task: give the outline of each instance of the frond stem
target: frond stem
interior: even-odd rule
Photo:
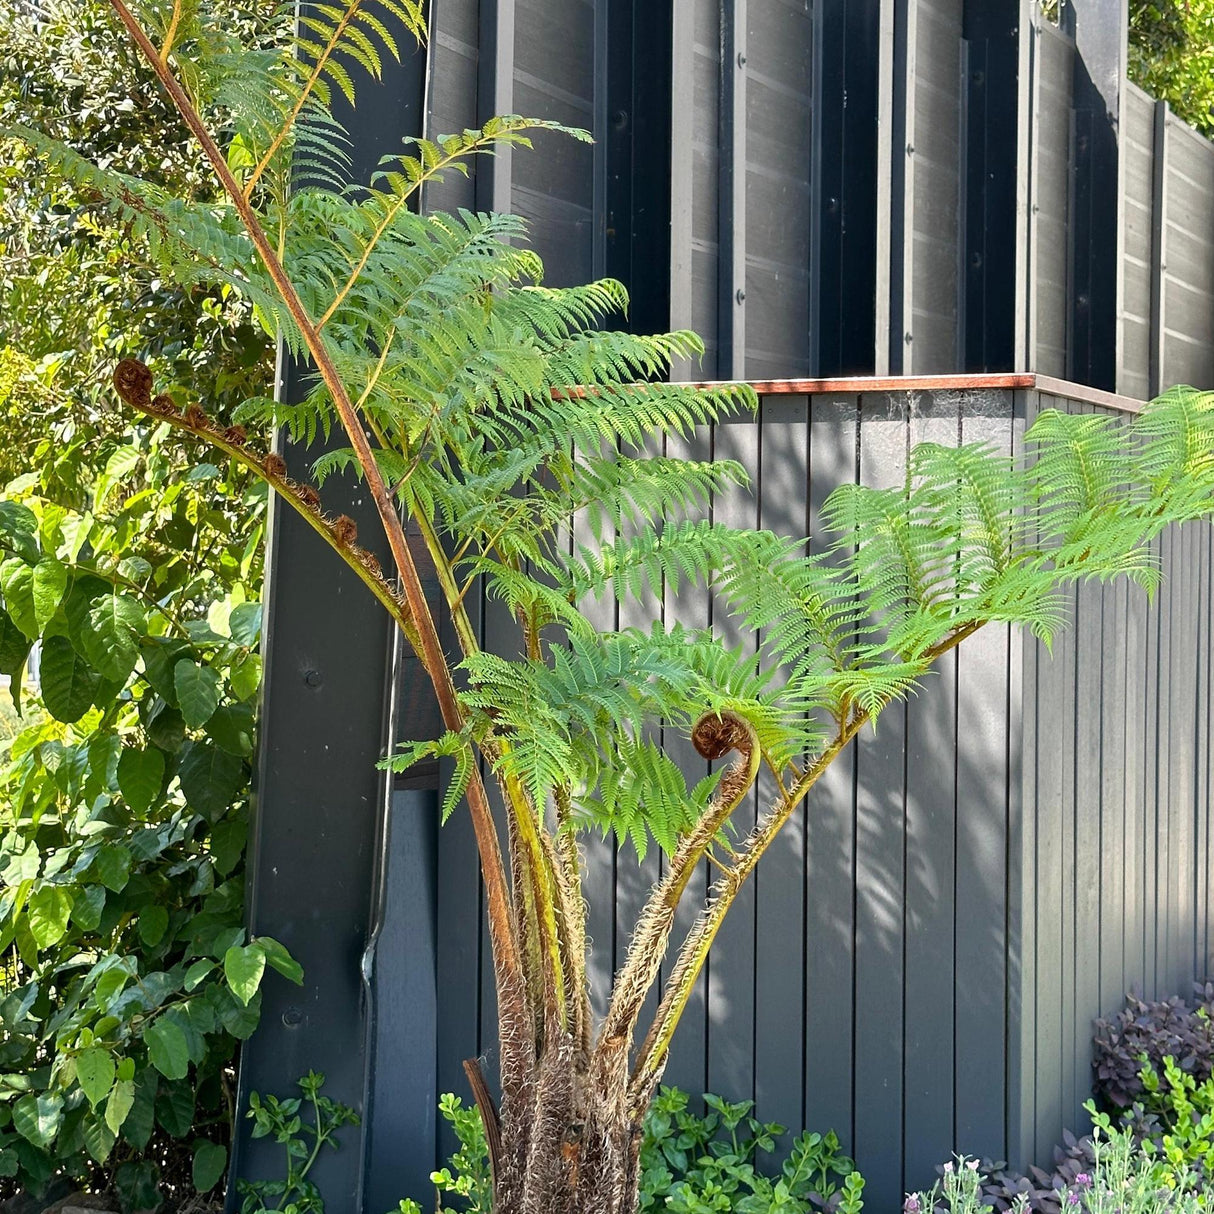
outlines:
[[[166,64],[171,53],[182,11],[182,0],[174,0],[172,14],[159,55],[160,61]]]
[[[701,751],[708,757],[718,757],[734,749],[739,757],[727,771],[714,798],[695,826],[681,840],[665,876],[653,889],[637,921],[626,960],[614,983],[611,1002],[596,1047],[596,1057],[626,1067],[632,1038],[645,997],[658,976],[680,902],[698,864],[725,823],[754,785],[761,762],[761,750],[753,724],[733,713],[720,715],[731,728],[730,736],[716,752]],[[707,718],[701,718],[693,732],[694,739]]]
[[[335,26],[326,45],[317,59],[289,114],[273,138],[270,145],[247,179],[242,195],[246,202],[251,198],[254,187],[279,150],[292,129],[343,33],[361,4],[361,0],[350,0],[341,18]]]
[[[264,265],[298,329],[330,393],[365,475],[398,569],[409,611],[419,633],[417,650],[431,678],[447,728],[457,731],[464,725],[453,682],[404,532],[360,421],[331,356],[268,239],[255,211],[228,167],[226,160],[189,98],[123,0],[109,0],[112,7],[150,65],[195,137],[236,209]],[[499,843],[487,795],[477,772],[467,791],[485,886],[502,1016],[527,1017],[514,917]],[[503,1056],[503,1080],[512,1066]]]
[[[378,243],[412,196],[425,181],[432,179],[435,175],[464,157],[482,150],[482,145],[491,144],[494,140],[490,137],[484,137],[479,141],[462,147],[459,151],[451,153],[439,159],[420,177],[394,198],[393,203],[387,207],[383,218],[370,237],[357,264],[353,267],[347,281],[339,290],[316,324],[317,332],[323,329],[357,282]]]
[[[829,766],[848,745],[871,718],[869,710],[857,711],[787,795],[777,800],[759,820],[731,866],[725,869],[710,893],[710,901],[683,942],[655,1017],[642,1045],[629,1084],[629,1100],[634,1110],[643,1109],[664,1069],[671,1039],[720,927],[743,884],[786,822]],[[958,628],[922,655],[925,669],[980,628],[984,621],[973,621]]]

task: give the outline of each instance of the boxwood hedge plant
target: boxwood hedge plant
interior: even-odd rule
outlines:
[[[237,464],[197,464],[182,474],[179,442],[166,425],[140,426],[113,448],[86,504],[70,509],[50,494],[72,453],[61,451],[45,482],[36,471],[8,487],[0,506],[0,666],[25,725],[6,748],[0,774],[0,1192],[39,1193],[53,1182],[115,1189],[124,1209],[157,1208],[166,1187],[180,1197],[212,1189],[224,1175],[233,1104],[231,1064],[236,1046],[258,1023],[261,979],[268,965],[298,982],[299,966],[273,939],[248,939],[243,924],[243,868],[255,699],[260,678],[258,581],[265,488]],[[91,450],[74,458],[82,474],[98,454]]]
[[[115,369],[115,388],[128,406],[192,434],[257,472],[343,557],[396,623],[429,674],[447,729],[439,740],[412,743],[390,760],[399,768],[433,755],[451,761],[444,810],[470,813],[484,883],[499,1020],[499,1090],[492,1094],[474,1062],[467,1069],[485,1124],[498,1214],[626,1214],[636,1208],[642,1128],[680,1018],[722,922],[762,856],[834,759],[930,673],[935,661],[991,621],[1023,625],[1047,640],[1062,626],[1074,582],[1125,575],[1150,589],[1158,578],[1150,544],[1167,525],[1208,515],[1214,489],[1214,397],[1176,390],[1125,427],[1103,416],[1042,413],[1029,438],[1033,461],[1012,460],[982,445],[917,447],[904,484],[889,490],[840,485],[825,508],[829,552],[807,556],[805,539],[715,525],[702,517],[708,495],[745,479],[739,466],[658,456],[664,440],[754,406],[754,392],[739,384],[698,387],[664,381],[672,360],[701,350],[693,334],[633,335],[608,328],[628,300],[620,283],[549,289],[519,221],[509,216],[417,213],[418,188],[498,141],[525,142],[529,123],[512,116],[390,156],[368,189],[343,187],[347,148],[328,102],[337,93],[353,99],[358,73],[378,74],[402,30],[422,31],[417,0],[339,0],[302,9],[298,46],[284,54],[240,53],[200,0],[110,0],[115,16],[188,124],[227,201],[205,207],[85,159],[33,131],[24,135],[55,172],[89,184],[155,243],[175,280],[224,283],[250,300],[288,349],[314,368],[311,391],[298,405],[250,401],[248,418],[277,420],[302,441],[340,427],[350,445],[319,460],[316,476],[353,468],[364,478],[392,552],[387,572],[359,544],[352,520],[323,514],[315,487],[288,479],[283,461],[206,417],[207,383],[185,410],[160,393],[147,367],[128,359]],[[579,832],[595,825],[664,849],[664,874],[642,909],[600,1021],[590,1006]],[[708,582],[740,649],[709,633],[676,628],[602,630],[581,609],[599,594],[626,598]],[[519,630],[516,649],[484,653],[465,607],[475,585],[502,603]],[[733,759],[711,779],[689,785],[660,740],[683,733],[708,760]],[[679,904],[706,859],[717,878],[686,936],[672,942]],[[751,831],[731,840],[728,825],[763,768],[773,795]],[[454,643],[445,651],[417,571],[420,549],[434,565]],[[569,552],[568,521],[581,513],[592,547]],[[228,119],[214,130],[200,117],[219,95]],[[648,1024],[646,995],[666,977]],[[491,810],[490,783],[502,799],[500,826]]]

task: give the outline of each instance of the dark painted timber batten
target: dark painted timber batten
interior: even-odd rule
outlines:
[[[1118,262],[1109,252],[1118,248],[1122,191],[1119,173],[1119,130],[1128,30],[1127,0],[1073,0],[1061,10],[1076,44],[1073,83],[1074,115],[1073,153],[1074,159],[1071,308],[1072,332],[1069,378],[1112,390],[1117,380]]]
[[[419,1104],[397,1102],[389,1116],[376,1116],[373,1075],[377,1044],[394,1056],[394,1087],[432,1100],[433,1006],[433,957],[420,906],[417,930],[384,958],[388,990],[403,971],[415,979],[409,996],[414,1013],[390,1044],[379,1030],[375,948],[389,901],[395,906],[410,889],[423,889],[433,861],[432,794],[394,811],[390,782],[375,766],[393,742],[396,696],[393,680],[402,674],[393,627],[362,584],[295,514],[273,499],[267,541],[266,620],[260,738],[248,870],[247,918],[251,932],[280,938],[305,968],[302,990],[271,976],[264,985],[261,1027],[240,1054],[239,1105],[243,1112],[251,1092],[295,1095],[295,1081],[312,1069],[326,1074],[325,1094],[358,1110],[363,1130],[345,1130],[341,1152],[323,1152],[311,1175],[334,1210],[363,1210],[367,1194],[384,1197],[376,1172],[387,1170],[413,1187],[429,1178],[423,1158],[381,1149],[385,1130],[433,1126],[433,1113]],[[358,109],[340,114],[350,135],[351,180],[368,182],[384,156],[403,151],[402,136],[421,131],[425,56],[412,52],[379,83],[361,82]],[[322,506],[329,515],[346,514],[358,523],[361,542],[388,564],[387,546],[373,505],[361,485],[335,475],[322,486]],[[271,1139],[252,1139],[251,1122],[239,1118],[231,1171],[232,1179],[280,1178],[282,1147]],[[387,834],[392,813],[417,842],[392,875],[404,880],[389,900]],[[280,400],[299,402],[313,386],[307,369],[282,356],[277,388]],[[320,448],[307,449],[280,436],[280,449],[291,475],[306,483]],[[364,1147],[380,1130],[381,1151],[366,1161]],[[236,1210],[240,1200],[232,1183],[227,1209]]]
[[[856,284],[876,282],[877,156],[878,59],[872,52],[878,41],[880,6],[877,0],[840,0],[823,6],[814,27],[815,98],[812,185],[814,214],[811,274],[810,340],[813,344],[813,364],[821,375],[861,374],[874,368],[876,321],[876,292],[856,289]]]

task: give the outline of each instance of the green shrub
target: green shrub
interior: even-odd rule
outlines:
[[[863,1180],[852,1161],[840,1152],[837,1135],[804,1132],[793,1141],[788,1155],[773,1177],[760,1167],[759,1154],[772,1152],[787,1128],[775,1123],[762,1123],[753,1116],[753,1101],[731,1103],[711,1094],[704,1095],[705,1114],[694,1112],[689,1094],[674,1087],[662,1087],[646,1117],[640,1160],[640,1213],[666,1210],[676,1214],[805,1214],[808,1210],[828,1208],[840,1214],[858,1214],[862,1207]],[[479,1112],[448,1092],[440,1098],[440,1113],[453,1126],[459,1145],[446,1167],[432,1173],[440,1209],[455,1207],[467,1214],[492,1214],[492,1190],[487,1147]],[[422,1214],[422,1205],[405,1199],[394,1214]]]
[[[122,444],[87,453],[105,466],[84,507],[72,510],[48,498],[34,473],[10,488],[0,504],[0,668],[28,725],[10,744],[0,781],[0,1192],[39,1192],[56,1177],[115,1192],[125,1209],[153,1207],[166,1187],[181,1195],[215,1186],[223,1175],[231,1119],[233,1054],[258,1023],[260,981],[267,965],[298,981],[299,967],[276,941],[248,939],[243,926],[243,866],[256,695],[260,675],[258,582],[264,491],[236,468],[202,463],[179,475],[180,454],[163,431],[140,429]],[[22,670],[35,644],[40,652],[40,688],[26,688]]]
[[[1145,1093],[1143,1105],[1136,1108],[1132,1117],[1140,1137],[1146,1138],[1168,1166],[1176,1186],[1194,1189],[1208,1188],[1214,1179],[1214,1077],[1199,1081],[1192,1073],[1182,1069],[1173,1057],[1169,1055],[1163,1058],[1163,1076],[1149,1065],[1143,1068],[1141,1077]]]
[[[786,1128],[776,1123],[762,1123],[753,1116],[753,1102],[730,1103],[710,1094],[704,1096],[707,1111],[702,1117],[691,1109],[688,1093],[667,1086],[658,1093],[647,1117],[641,1156],[641,1211],[668,1209],[676,1214],[733,1214],[797,1214],[810,1208],[811,1201],[826,1202],[838,1191],[845,1192],[844,1209],[858,1209],[862,1182],[851,1160],[840,1154],[836,1134],[801,1133],[793,1142],[789,1154],[774,1178],[759,1169],[758,1153],[771,1153]]]

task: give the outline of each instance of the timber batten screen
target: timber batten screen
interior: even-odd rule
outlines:
[[[783,834],[727,921],[675,1045],[666,1079],[688,1089],[758,1100],[760,1115],[798,1129],[835,1130],[864,1170],[875,1207],[931,1180],[934,1166],[957,1150],[1025,1163],[1046,1158],[1064,1128],[1079,1129],[1090,1080],[1090,1020],[1114,1012],[1131,985],[1164,996],[1205,975],[1211,945],[1209,883],[1211,528],[1195,525],[1160,541],[1166,582],[1153,603],[1127,584],[1074,592],[1075,622],[1049,657],[1035,641],[993,625],[963,643],[905,707],[894,707],[836,763]],[[473,839],[463,814],[433,830],[434,794],[420,787],[396,792],[391,827],[409,840],[409,856],[393,843],[383,861],[411,883],[392,892],[368,973],[378,1014],[364,1097],[372,1126],[414,1126],[408,1152],[386,1151],[368,1130],[365,1189],[383,1195],[432,1167],[451,1147],[430,1114],[435,1091],[463,1091],[462,1058],[495,1052],[494,1012]],[[753,495],[734,489],[713,501],[713,516],[820,539],[818,509],[838,482],[899,483],[910,443],[987,441],[1014,453],[1039,407],[1132,412],[1136,402],[1030,375],[763,383],[759,417],[720,423],[677,445],[683,453],[740,458],[753,476]],[[594,977],[601,993],[621,959],[637,904],[662,864],[586,839]],[[696,590],[623,614],[608,601],[598,607],[604,628],[655,619],[710,624],[712,599]],[[510,653],[510,622],[475,594],[468,601],[484,644]],[[403,1091],[390,1062],[408,1041],[417,1084]],[[401,705],[413,737],[426,720],[416,681]],[[671,739],[698,775],[705,764]],[[303,1057],[311,1029],[293,1027]],[[700,872],[692,896],[702,897],[708,874]]]
[[[1106,47],[1042,20],[1026,0],[670,0],[432,0],[430,41],[350,118],[360,176],[422,123],[431,137],[515,111],[587,126],[593,147],[541,133],[535,153],[510,148],[425,191],[426,207],[515,210],[529,216],[552,283],[616,274],[633,290],[637,328],[693,327],[706,338],[705,358],[677,369],[680,379],[760,378],[761,415],[667,442],[669,454],[738,457],[755,477],[755,493],[722,495],[715,515],[820,539],[819,509],[839,481],[896,482],[911,442],[989,439],[1014,452],[1037,407],[1121,410],[1180,379],[1214,387],[1214,149],[1122,79],[1114,145],[1078,146],[1100,115],[1083,77],[1102,76]],[[839,1134],[861,1156],[874,1209],[923,1183],[953,1148],[1022,1162],[1047,1158],[1063,1127],[1079,1128],[1091,1016],[1111,1013],[1133,981],[1166,996],[1206,973],[1210,951],[1210,533],[1197,529],[1160,542],[1168,582],[1152,605],[1128,587],[1076,593],[1077,623],[1051,658],[1021,636],[994,629],[967,641],[908,708],[893,712],[829,771],[735,910],[674,1042],[668,1078],[692,1090],[758,1100],[760,1116]],[[465,1091],[461,1059],[494,1048],[494,1008],[471,830],[463,814],[436,830],[438,772],[386,790],[369,767],[390,734],[382,690],[390,652],[377,606],[329,582],[312,595],[309,550],[290,519],[279,522],[270,576],[263,760],[250,905],[254,927],[297,947],[308,971],[304,992],[269,991],[262,1031],[248,1048],[243,1086],[285,1092],[309,1065],[329,1071],[331,1094],[363,1109],[362,1139],[318,1164],[318,1180],[341,1208],[379,1214],[399,1196],[425,1197],[426,1175],[452,1145],[433,1108],[438,1091]],[[633,912],[661,866],[596,846],[587,853],[599,992],[622,957]],[[715,604],[700,590],[621,611],[599,605],[604,628],[645,620],[709,624]],[[399,736],[423,734],[433,715],[416,664],[402,659],[395,689]],[[321,888],[330,874],[343,880],[323,923],[291,887]],[[505,635],[500,605],[469,602],[482,639]],[[1117,171],[1115,239],[1091,186]],[[1120,4],[1075,0],[1077,20],[1122,19]],[[1114,365],[1119,396],[1067,382]],[[1089,322],[1080,282],[1106,282],[1117,280]],[[234,1165],[245,1176],[260,1165],[246,1139]],[[336,627],[352,633],[343,654],[323,646]],[[324,721],[347,722],[334,749]],[[688,743],[667,739],[702,774]]]

